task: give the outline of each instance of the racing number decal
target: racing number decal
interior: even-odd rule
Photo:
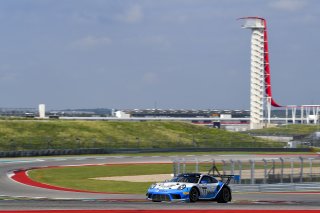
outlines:
[[[215,196],[215,192],[214,192],[217,185],[218,185],[217,181],[211,177],[207,176],[203,176],[200,182],[199,187],[199,188],[201,192],[201,198],[210,199],[208,198],[213,198]]]
[[[203,196],[207,196],[208,192],[207,191],[207,187],[202,187],[202,192]]]
[[[210,198],[214,197],[215,186],[211,184],[207,184],[209,185],[199,187],[201,191],[201,197],[204,198]]]

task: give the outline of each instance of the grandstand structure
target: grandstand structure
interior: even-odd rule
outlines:
[[[250,129],[259,129],[264,127],[265,123],[270,124],[271,120],[271,107],[281,108],[285,108],[286,112],[286,121],[288,124],[288,111],[291,111],[292,118],[290,120],[294,123],[298,120],[296,116],[297,109],[299,109],[301,117],[299,119],[301,123],[311,123],[317,124],[319,120],[320,105],[304,105],[300,106],[294,105],[283,106],[277,103],[272,96],[271,75],[270,71],[269,50],[268,44],[267,23],[265,19],[260,17],[244,17],[239,19],[244,21],[243,28],[251,30],[251,77],[250,84],[251,82],[250,91]],[[267,118],[265,120],[265,113]]]

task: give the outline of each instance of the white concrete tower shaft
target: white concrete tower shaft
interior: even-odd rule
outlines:
[[[265,60],[264,52],[265,54],[264,43],[264,28],[265,28],[264,24],[263,19],[257,18],[244,18],[245,22],[242,28],[248,28],[252,30],[251,39],[251,75],[250,98],[250,129],[258,129],[263,127],[263,122],[264,118],[263,111],[264,113],[265,90],[265,69],[264,67],[265,63],[264,58]]]
[[[264,105],[266,104],[267,111],[268,123],[270,123],[271,111],[271,106],[276,107],[283,107],[275,102],[272,96],[271,81],[270,69],[269,58],[269,53],[267,31],[267,27],[266,20],[262,18],[258,17],[245,17],[243,18],[239,18],[245,21],[243,27],[244,28],[251,29],[252,32],[251,37],[251,76],[250,99],[250,109],[251,113],[250,126],[251,129],[258,129],[264,127]]]

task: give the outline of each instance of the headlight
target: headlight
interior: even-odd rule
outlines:
[[[182,190],[186,188],[186,185],[184,184],[182,185],[177,188],[178,190]]]
[[[150,187],[150,189],[152,189],[156,187],[156,184],[152,184]]]

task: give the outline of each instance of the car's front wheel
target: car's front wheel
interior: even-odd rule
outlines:
[[[189,196],[190,202],[196,202],[199,198],[199,193],[197,189],[196,188],[192,188],[189,193]]]
[[[231,201],[231,192],[229,188],[225,187],[223,187],[220,192],[219,196],[217,200],[218,203],[226,203],[230,201]]]

